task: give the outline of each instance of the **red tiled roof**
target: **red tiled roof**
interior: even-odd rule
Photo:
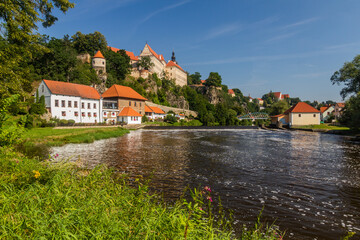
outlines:
[[[104,59],[104,58],[103,54],[99,51],[97,51],[95,55],[94,54],[93,58],[100,58]]]
[[[295,105],[287,110],[284,114],[293,113],[318,113],[321,112],[308,104],[304,102],[300,102]]]
[[[49,89],[52,94],[62,95],[71,96],[76,96],[84,98],[93,99],[100,99],[100,95],[94,87],[78,84],[49,80],[43,80],[46,85]]]
[[[149,106],[145,105],[145,112],[152,113],[153,111]]]
[[[231,89],[229,89],[228,92],[228,94],[235,94],[233,90]]]
[[[201,80],[202,85],[203,84],[206,83],[206,80]]]
[[[161,61],[164,61],[164,59],[163,55],[158,55],[146,42],[146,46],[148,46],[149,50],[155,57]]]
[[[130,116],[141,117],[143,116],[130,107],[124,107],[118,115],[119,116]]]
[[[320,107],[320,112],[322,113],[326,111],[329,107]]]
[[[286,98],[290,98],[289,94],[283,94],[282,97],[282,99]]]
[[[286,116],[283,114],[278,114],[280,115],[271,116],[269,117],[273,117],[271,118]]]
[[[170,60],[167,64],[166,67],[169,67],[174,66],[185,72],[179,65],[174,62]]]
[[[135,55],[133,52],[127,51],[125,50],[126,54],[130,57],[130,60],[138,61],[139,60],[137,55],[136,57]],[[120,49],[108,46],[109,49],[115,52],[118,52]]]
[[[157,107],[153,107],[152,105],[151,109],[152,109],[154,113],[161,114],[165,114],[165,112],[159,108]]]
[[[278,99],[282,98],[281,97],[281,92],[273,92],[274,96]]]
[[[260,101],[264,101],[260,98],[256,98]]]
[[[345,107],[345,103],[336,103],[337,106],[341,108],[344,108]]]
[[[143,100],[148,100],[142,96],[130,87],[118,85],[117,86],[116,84],[112,86],[102,94],[102,97],[105,98],[115,97],[132,99]]]

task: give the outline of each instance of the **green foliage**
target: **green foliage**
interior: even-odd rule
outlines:
[[[123,80],[124,80],[126,76],[130,71],[131,67],[130,63],[130,59],[128,55],[126,54],[125,50],[120,50],[117,52],[115,52],[111,50],[107,50],[104,52],[104,56],[106,59],[107,63],[106,67],[107,71],[107,73],[110,73],[116,80],[117,78],[117,84],[118,84]]]
[[[92,56],[94,55],[96,51],[100,50],[103,54],[107,49],[107,42],[105,37],[99,32],[95,31],[94,33],[86,34],[79,32],[72,36],[72,40],[74,48],[76,49],[78,53],[88,53]]]
[[[173,115],[169,114],[164,118],[164,121],[169,123],[172,124],[177,122],[177,118]]]
[[[352,96],[346,103],[345,107],[343,111],[344,111],[340,119],[340,123],[344,124],[354,130],[360,130],[360,91],[356,96]]]
[[[148,70],[152,67],[154,66],[154,64],[151,60],[150,56],[145,56],[141,57],[137,63],[137,65],[139,70],[143,69]]]
[[[269,114],[273,116],[274,115],[282,114],[283,113],[290,107],[287,101],[286,100],[282,100],[280,101],[279,101],[271,105],[271,107],[269,111]]]
[[[188,85],[197,84],[195,85],[200,84],[201,84],[201,74],[198,72],[193,73],[195,74],[188,75]]]
[[[209,76],[205,83],[205,86],[211,87],[209,86],[221,87],[222,83],[222,79],[220,75],[216,72],[210,72]]]
[[[143,115],[142,118],[142,123],[149,122],[149,118],[145,115]]]
[[[36,102],[33,103],[30,108],[29,111],[30,114],[34,114],[41,115],[47,112],[45,102],[45,97],[43,95],[39,98],[38,99],[38,94],[37,92],[36,98]]]
[[[341,90],[340,95],[344,98],[350,95],[359,93],[360,91],[360,55],[356,55],[358,56],[355,56],[352,62],[345,62],[342,68],[338,71],[337,71],[332,75],[331,80],[332,84],[345,84],[345,87]]]

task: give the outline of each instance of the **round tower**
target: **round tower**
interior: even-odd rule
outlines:
[[[104,57],[100,51],[96,51],[98,52],[93,56],[92,65],[92,66],[98,75],[106,74],[106,61]]]

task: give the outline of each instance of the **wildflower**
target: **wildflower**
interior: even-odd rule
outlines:
[[[211,203],[213,201],[211,197],[209,195],[207,198]]]
[[[207,186],[205,186],[204,189],[205,190],[209,192],[211,192],[211,188]]]
[[[199,207],[199,210],[203,211],[203,208]]]
[[[35,178],[39,178],[40,176],[40,172],[35,170],[33,170],[33,172],[35,175],[34,176]]]

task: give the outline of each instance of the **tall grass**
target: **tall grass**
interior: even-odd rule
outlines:
[[[83,170],[70,165],[57,165],[46,161],[40,163],[31,159],[22,159],[11,152],[1,154],[0,168],[1,170],[0,183],[0,239],[48,239],[52,238],[87,239],[184,239],[185,234],[188,239],[230,239],[232,235],[231,231],[221,230],[210,225],[207,219],[202,217],[201,211],[193,205],[179,201],[174,204],[168,205],[155,195],[148,194],[147,186],[137,181],[134,188],[129,186],[129,180],[122,176],[118,176],[104,167],[99,167],[93,170]]]

